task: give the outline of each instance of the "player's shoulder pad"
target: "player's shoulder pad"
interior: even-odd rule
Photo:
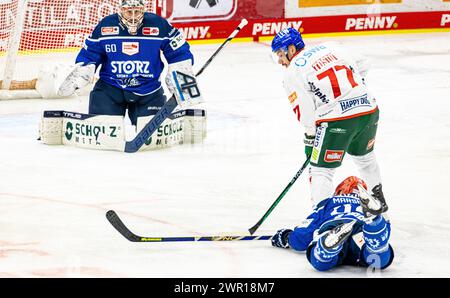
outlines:
[[[98,24],[94,30],[91,36],[92,39],[97,39],[103,37],[118,35],[120,34],[121,30],[123,30],[122,26],[121,26],[118,14],[117,13],[115,14],[109,15],[103,18]]]
[[[147,12],[144,17],[144,29],[146,26],[150,26],[157,27],[159,30],[159,35],[158,37],[171,39],[178,36],[178,35],[182,33],[176,28],[172,26],[172,25],[169,21],[162,17],[158,15],[151,13]]]
[[[143,24],[142,29],[142,35],[149,36],[164,38],[173,36],[171,34],[174,28],[172,26],[167,20],[160,16],[154,13],[146,12],[144,16]]]

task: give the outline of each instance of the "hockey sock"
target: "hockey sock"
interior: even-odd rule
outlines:
[[[381,183],[381,178],[379,166],[376,160],[374,151],[362,156],[352,156],[354,162],[360,173],[361,177],[367,184],[369,190],[371,190],[377,185]]]
[[[313,206],[319,204],[323,200],[332,196],[334,192],[333,179],[334,174],[336,169],[328,168],[323,168],[314,166],[310,166],[311,197]]]
[[[379,215],[370,223],[365,223],[363,227],[363,232],[365,243],[363,250],[363,255],[366,262],[369,265],[377,267],[382,268],[386,267],[392,260],[392,251],[388,243],[390,235],[390,223],[385,220],[383,216]]]
[[[314,268],[320,271],[325,271],[330,269],[334,267],[337,263],[339,258],[339,254],[343,248],[342,244],[333,249],[326,249],[323,245],[323,236],[316,244],[311,255],[310,260],[311,263]]]

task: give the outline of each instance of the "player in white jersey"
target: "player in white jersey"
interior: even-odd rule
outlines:
[[[311,191],[312,201],[316,204],[326,198],[332,196],[334,190],[332,181],[336,168],[340,166],[345,154],[351,155],[360,172],[361,177],[366,181],[373,196],[379,199],[383,204],[383,212],[388,210],[382,190],[380,171],[373,151],[375,142],[379,114],[379,110],[375,99],[369,92],[365,83],[364,77],[367,70],[364,63],[355,59],[337,47],[329,44],[321,44],[306,48],[301,35],[296,29],[289,28],[281,31],[274,38],[271,46],[278,63],[286,68],[284,80],[284,85],[288,98],[299,121],[303,125],[305,132],[305,152],[310,161]]]

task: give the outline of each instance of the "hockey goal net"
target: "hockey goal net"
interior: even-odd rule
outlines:
[[[76,55],[86,38],[101,19],[110,14],[117,12],[121,0],[0,0],[0,90],[25,89],[36,76],[41,66],[49,63],[62,62],[73,63]],[[157,0],[146,0],[147,11],[157,13]]]

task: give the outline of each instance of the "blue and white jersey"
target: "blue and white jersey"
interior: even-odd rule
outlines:
[[[329,230],[343,223],[357,220],[358,222],[354,227],[354,231],[360,230],[362,225],[364,224],[364,216],[359,197],[355,194],[340,196],[335,196],[324,200],[320,202],[302,224],[296,227],[289,237],[289,243],[290,247],[296,250],[302,251],[306,250],[311,243],[320,235]]]
[[[188,44],[180,31],[163,18],[155,14],[146,12],[144,16],[143,23],[136,35],[130,35],[125,27],[120,23],[118,14],[110,15],[101,20],[85,43],[76,59],[76,63],[93,64],[98,68],[101,64],[100,79],[108,84],[139,95],[148,95],[161,88],[160,76],[164,67],[161,51],[169,64],[190,59],[193,65],[193,57]]]

